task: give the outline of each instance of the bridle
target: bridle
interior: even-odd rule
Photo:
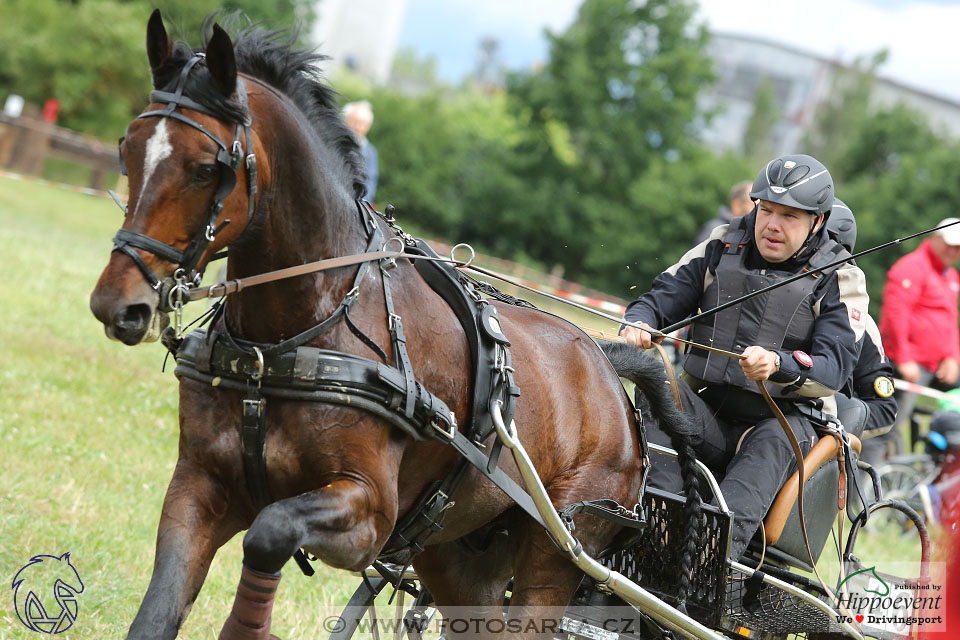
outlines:
[[[188,282],[198,286],[202,275],[197,266],[201,257],[218,234],[231,222],[228,218],[217,226],[217,219],[222,211],[224,202],[236,186],[237,174],[242,160],[247,172],[248,226],[255,212],[257,187],[257,165],[252,146],[251,121],[246,91],[242,80],[237,77],[236,98],[247,114],[242,122],[237,123],[234,139],[230,147],[207,128],[176,109],[181,106],[217,118],[222,118],[205,106],[183,95],[187,78],[192,68],[204,59],[204,54],[196,54],[186,63],[181,71],[174,92],[154,91],[150,94],[152,102],[166,103],[166,108],[142,113],[137,119],[152,117],[172,118],[199,130],[219,146],[216,160],[220,170],[220,180],[210,206],[206,223],[194,236],[186,248],[182,250],[144,234],[120,228],[114,237],[113,251],[119,251],[131,258],[151,286],[160,296],[158,311],[165,312],[174,310],[183,303],[175,299],[178,295],[182,297]],[[162,279],[156,275],[139,254],[137,248],[177,265],[174,276]],[[121,154],[121,173],[127,176],[127,170]],[[245,143],[247,154],[242,153]]]

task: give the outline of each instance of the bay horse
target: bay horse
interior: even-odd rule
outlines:
[[[150,108],[129,125],[119,151],[128,174],[130,193],[124,221],[108,263],[91,294],[90,307],[109,337],[130,345],[156,339],[167,322],[169,292],[162,284],[202,270],[216,253],[228,247],[227,278],[233,280],[322,259],[361,253],[368,247],[369,224],[388,239],[395,233],[384,219],[357,215],[364,177],[359,147],[337,110],[336,94],[319,79],[314,65],[324,57],[283,42],[276,33],[248,27],[232,37],[216,23],[202,53],[170,39],[157,10],[148,21],[146,47],[155,90]],[[242,460],[245,395],[242,391],[181,376],[179,457],[162,506],[153,575],[127,638],[174,639],[200,589],[216,550],[244,528],[242,572],[234,610],[220,638],[268,638],[271,600],[282,567],[301,547],[332,567],[359,572],[376,559],[399,519],[412,509],[426,489],[451,471],[459,454],[443,442],[417,440],[377,415],[343,404],[272,398],[265,413],[264,471],[271,503],[263,507],[249,489]],[[509,336],[515,384],[521,394],[514,413],[521,439],[555,507],[600,497],[635,505],[643,471],[636,417],[617,375],[596,344],[575,326],[537,310],[496,302],[503,334]],[[471,413],[471,352],[458,318],[407,259],[399,258],[387,278],[385,269],[341,268],[279,281],[233,294],[211,326],[245,344],[278,345],[325,321],[350,299],[350,321],[334,322],[303,345],[342,354],[373,355],[377,350],[397,365],[391,328],[403,318],[410,369],[421,386],[443,401],[463,426]],[[484,476],[470,466],[439,529],[412,564],[441,609],[461,605],[495,618],[512,576],[511,616],[543,606],[565,607],[582,575],[539,526]],[[575,531],[586,552],[596,553],[613,539],[618,527],[603,519],[580,517]],[[484,549],[471,548],[457,541],[497,521],[509,532]],[[520,478],[515,463],[506,455],[499,463],[509,477]],[[385,277],[395,293],[390,307],[381,286]]]

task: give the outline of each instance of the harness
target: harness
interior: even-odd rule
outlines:
[[[399,521],[380,557],[403,555],[408,558],[423,550],[426,540],[443,526],[443,513],[453,505],[451,497],[472,464],[541,524],[542,520],[530,496],[497,465],[502,446],[498,438],[486,453],[479,448],[495,429],[489,408],[496,402],[508,424],[515,410],[519,389],[514,383],[508,340],[502,333],[496,308],[480,292],[490,290],[443,262],[424,242],[405,236],[405,254],[426,259],[414,261],[419,273],[451,307],[466,332],[471,351],[473,392],[467,428],[462,432],[451,409],[415,378],[407,352],[402,320],[393,307],[390,279],[396,264],[394,257],[380,260],[380,274],[388,315],[392,359],[350,321],[349,310],[359,294],[371,262],[362,262],[352,287],[331,315],[319,324],[279,344],[254,343],[232,337],[223,321],[224,303],[210,319],[210,329],[198,329],[179,340],[170,328],[163,336],[164,345],[176,356],[176,376],[243,393],[241,427],[242,456],[247,487],[256,507],[261,509],[273,500],[268,488],[265,450],[268,399],[320,402],[359,409],[391,423],[416,441],[433,440],[448,444],[462,454],[447,477],[428,486],[416,505]],[[381,362],[351,354],[305,346],[342,320],[380,358]],[[369,234],[367,251],[385,243],[370,204],[358,200],[358,210]],[[306,572],[305,557],[297,561]]]
[[[784,283],[780,287],[763,296],[724,310],[707,319],[694,322],[691,328],[691,340],[696,343],[739,352],[748,345],[759,345],[768,350],[809,350],[816,316],[813,294],[820,281],[816,274],[787,283],[792,274],[784,271],[749,269],[746,264],[747,250],[753,231],[742,216],[732,221],[724,239],[724,250],[715,271],[715,277],[705,288],[701,298],[701,307],[708,310],[751,291],[762,289],[772,283]],[[684,361],[684,370],[695,378],[737,393],[745,393],[744,403],[761,407],[755,386],[748,382],[736,361],[709,353],[696,345]],[[806,263],[805,270],[830,274],[840,266],[830,266],[840,258],[849,258],[849,253],[840,245],[831,239],[823,241]],[[782,403],[792,402],[797,399],[796,391],[807,381],[804,373],[793,384],[771,390],[771,395]]]
[[[202,132],[219,147],[216,160],[220,170],[220,179],[209,209],[205,225],[196,233],[186,248],[181,250],[141,233],[120,228],[114,237],[113,251],[120,251],[132,259],[149,283],[160,295],[159,311],[172,311],[183,304],[182,296],[186,289],[185,282],[199,284],[202,273],[196,269],[201,257],[215,237],[231,222],[228,218],[217,226],[217,219],[222,211],[224,202],[236,186],[236,173],[243,161],[247,173],[248,225],[254,214],[257,188],[257,165],[252,143],[250,115],[237,125],[233,143],[228,147],[218,136],[202,125],[176,109],[181,106],[216,118],[220,117],[205,106],[183,95],[187,78],[192,68],[204,59],[204,54],[197,54],[186,63],[181,71],[174,92],[154,91],[150,93],[152,102],[167,103],[166,108],[142,113],[137,119],[153,117],[176,119]],[[176,276],[161,280],[135,250],[140,249],[177,265]],[[247,95],[243,81],[238,77],[236,93],[237,100],[245,112],[249,115]],[[120,154],[121,173],[127,176],[127,169]],[[242,153],[245,143],[247,154]],[[124,142],[121,137],[118,147]]]
[[[198,261],[229,220],[216,224],[224,201],[233,190],[241,160],[245,157],[248,185],[248,225],[254,214],[257,176],[248,116],[238,126],[230,148],[209,130],[175,109],[182,106],[217,118],[208,108],[183,95],[188,73],[204,57],[199,53],[183,67],[174,92],[153,91],[150,98],[168,107],[142,114],[138,117],[171,117],[197,129],[217,143],[221,175],[205,224],[183,251],[139,232],[119,229],[112,248],[129,256],[161,298],[158,310],[178,313],[176,328],[167,328],[161,340],[177,361],[176,376],[241,393],[241,449],[246,487],[256,510],[274,502],[267,483],[266,450],[268,399],[320,402],[360,409],[395,426],[416,441],[433,440],[451,445],[460,455],[448,476],[428,486],[415,506],[397,524],[379,557],[407,561],[422,550],[429,536],[443,528],[444,513],[454,504],[451,498],[472,464],[546,530],[546,526],[532,497],[497,466],[504,442],[496,437],[487,452],[480,450],[499,424],[511,425],[520,392],[514,381],[508,338],[503,334],[496,309],[484,295],[515,304],[525,304],[459,272],[422,241],[410,237],[389,218],[383,219],[396,233],[387,240],[376,219],[379,214],[364,200],[355,201],[368,240],[365,253],[346,260],[329,260],[290,269],[302,273],[359,263],[352,285],[331,314],[317,325],[277,344],[257,343],[231,337],[224,319],[226,302],[219,303],[202,327],[181,338],[179,312],[187,301],[200,298]],[[412,260],[421,276],[454,312],[467,337],[473,365],[468,425],[461,430],[451,409],[416,379],[407,351],[402,319],[396,312],[389,282],[400,253]],[[349,314],[374,261],[378,262],[390,338],[390,356],[356,326]],[[306,346],[342,321],[379,359]],[[173,278],[159,279],[135,250],[143,250],[178,266]],[[293,556],[305,574],[314,574],[303,551],[298,549]],[[216,296],[240,290],[243,282],[237,280],[217,290]],[[237,101],[247,111],[246,92],[242,81],[237,83]],[[247,279],[265,282],[285,276],[276,273]],[[400,243],[403,252],[386,252],[388,242]],[[598,505],[591,513],[605,513]],[[214,295],[215,286],[202,296]]]

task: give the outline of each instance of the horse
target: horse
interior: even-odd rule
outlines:
[[[172,294],[224,249],[228,282],[326,258],[359,254],[369,249],[370,233],[397,237],[384,216],[364,216],[362,164],[358,144],[340,116],[335,92],[318,76],[315,65],[325,58],[254,26],[230,34],[214,23],[203,52],[172,42],[157,10],[147,24],[146,47],[154,88],[152,105],[128,126],[119,150],[129,178],[129,199],[111,256],[92,293],[89,306],[109,337],[131,346],[156,339],[167,326]],[[153,574],[127,638],[174,639],[199,591],[217,548],[245,529],[240,586],[221,638],[269,638],[272,599],[283,565],[302,548],[331,567],[359,572],[377,558],[398,522],[457,464],[459,454],[440,439],[418,439],[376,413],[350,404],[271,397],[268,404],[250,404],[243,388],[180,376],[180,434],[178,460],[162,506]],[[409,258],[401,256],[386,270],[355,265],[282,280],[231,294],[210,325],[241,345],[259,345],[247,388],[265,370],[261,353],[300,336],[300,347],[378,359],[399,368],[402,355],[418,384],[449,408],[453,430],[469,423],[472,408],[471,350],[456,314],[426,282]],[[494,301],[503,335],[509,337],[513,382],[519,393],[514,416],[521,439],[555,507],[600,497],[635,505],[643,471],[638,420],[617,375],[596,344],[573,324],[535,309]],[[511,578],[510,615],[532,615],[538,606],[565,607],[583,576],[541,528],[477,469],[469,466],[444,512],[444,521],[411,562],[440,609],[467,606],[480,615],[497,618]],[[267,505],[250,489],[242,455],[246,412],[253,405],[263,428],[261,466]],[[580,516],[575,529],[585,551],[595,554],[613,539],[619,527],[606,520]],[[484,547],[462,542],[494,525],[508,532]],[[498,464],[511,479],[520,479],[516,463],[506,455]],[[396,328],[402,318],[404,351],[398,356]]]

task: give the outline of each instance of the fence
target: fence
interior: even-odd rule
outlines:
[[[0,166],[16,173],[38,176],[43,173],[45,159],[51,156],[89,167],[91,171],[88,187],[95,189],[103,189],[108,174],[117,172],[119,168],[116,146],[105,144],[94,138],[28,116],[12,117],[0,112]]]
[[[10,173],[25,176],[37,176],[42,175],[46,158],[51,156],[89,167],[91,172],[88,188],[103,191],[107,175],[119,171],[117,149],[98,140],[26,115],[15,118],[0,112],[0,168],[7,168]],[[567,299],[612,313],[622,314],[626,301],[520,264],[485,255],[477,255],[477,263],[527,285]],[[449,253],[450,247],[442,243],[430,241],[438,251]],[[6,173],[4,177],[17,177]]]

